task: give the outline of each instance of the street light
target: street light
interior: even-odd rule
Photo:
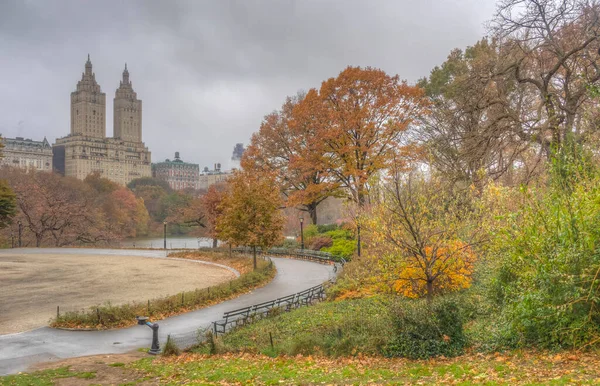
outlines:
[[[167,222],[165,221],[163,222],[164,228],[164,248],[166,251],[167,247]]]
[[[299,217],[300,222],[301,234],[301,248],[303,251],[304,247],[304,243],[303,228],[303,217]]]
[[[18,221],[18,246],[21,247],[22,245],[22,225],[21,221]]]

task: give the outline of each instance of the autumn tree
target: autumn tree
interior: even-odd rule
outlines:
[[[163,222],[168,214],[168,211],[164,210],[165,197],[170,194],[172,190],[166,181],[148,177],[135,179],[130,182],[128,186],[138,198],[142,198],[149,214],[152,220],[159,223]]]
[[[476,227],[475,216],[465,191],[457,192],[449,191],[446,185],[437,178],[414,174],[406,175],[397,174],[389,183],[382,187],[381,200],[373,207],[371,215],[364,220],[369,247],[368,256],[377,261],[378,274],[375,278],[376,283],[408,297],[426,297],[430,300],[434,295],[469,287],[471,283],[476,255],[474,248],[482,239]]]
[[[427,151],[427,162],[448,180],[467,187],[473,184],[481,191],[486,180],[503,178],[510,183],[519,183],[528,180],[537,170],[536,153],[529,137],[522,133],[519,118],[523,110],[529,107],[527,96],[523,94],[514,80],[496,75],[502,68],[500,49],[494,40],[484,39],[463,51],[458,49],[453,50],[443,64],[434,68],[428,78],[421,79],[418,83],[424,89],[432,104],[430,114],[424,116],[415,134]]]
[[[540,146],[546,154],[559,150],[566,141],[566,136],[573,135],[578,141],[591,131],[596,130],[596,125],[587,124],[583,112],[597,109],[598,105],[589,95],[589,86],[598,86],[600,79],[600,68],[598,64],[600,41],[600,3],[596,0],[501,0],[489,30],[501,46],[500,54],[503,59],[503,68],[497,76],[508,76],[515,80],[523,91],[531,96],[527,109],[520,114],[521,133]]]
[[[217,224],[223,212],[223,208],[221,204],[224,198],[227,194],[227,185],[221,183],[219,184],[215,184],[210,186],[207,193],[200,198],[201,204],[206,217],[205,220],[205,229],[207,233],[212,239],[212,244],[213,248],[216,248],[218,244],[218,239]]]
[[[294,114],[296,106],[304,99],[304,93],[299,93],[295,96],[287,98],[281,109],[265,116],[258,132],[253,135],[250,144],[244,153],[242,163],[243,169],[258,173],[268,172],[274,174],[283,194],[288,198],[287,202],[288,206],[295,206],[300,210],[308,212],[313,224],[317,223],[317,206],[329,196],[335,195],[337,184],[327,173],[321,144],[319,143],[318,128],[310,115],[310,111],[300,114]]]
[[[273,176],[267,175],[260,175],[243,171],[236,171],[228,181],[228,192],[223,198],[219,207],[222,213],[217,222],[216,227],[218,238],[231,244],[249,246],[253,248],[254,262],[254,268],[257,268],[256,253],[256,247],[267,249],[281,239],[284,219],[280,209],[283,203],[280,192]]]
[[[15,193],[18,212],[17,218],[23,223],[24,227],[34,238],[35,245],[39,247],[46,241],[50,241],[56,246],[64,246],[75,242],[90,243],[107,240],[108,236],[101,231],[102,217],[94,203],[92,190],[85,184],[78,180],[50,173],[36,172],[26,172],[18,169],[4,168],[1,173],[8,181]]]
[[[298,120],[312,122],[317,131],[313,139],[321,146],[325,168],[348,193],[350,199],[360,205],[365,203],[368,195],[370,180],[381,171],[390,167],[393,162],[407,161],[416,155],[416,149],[410,145],[405,133],[417,117],[426,112],[427,102],[422,89],[400,81],[398,76],[389,76],[384,71],[372,68],[348,67],[335,78],[331,78],[323,82],[319,90],[311,89],[303,100],[295,107]]]
[[[85,178],[84,182],[95,191],[94,197],[95,203],[102,211],[104,218],[104,229],[112,234],[112,239],[118,239],[135,237],[147,234],[148,230],[149,215],[142,198],[137,198],[129,188],[123,187],[114,182],[102,177],[97,173],[92,173]]]

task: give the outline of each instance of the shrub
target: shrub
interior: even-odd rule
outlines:
[[[333,240],[328,236],[316,236],[311,239],[311,243],[308,247],[313,250],[320,251],[321,249],[331,247],[333,244]]]
[[[326,233],[330,231],[336,230],[338,229],[338,225],[334,224],[326,224],[322,225],[317,225],[317,229],[318,233]]]
[[[282,242],[278,245],[276,246],[278,247],[286,249],[297,249],[301,246],[300,245],[297,240],[292,239],[284,238]]]
[[[463,317],[460,309],[456,301],[449,298],[437,298],[430,302],[423,300],[408,300],[400,301],[394,307],[392,315],[396,332],[393,340],[384,350],[385,356],[398,356],[413,359],[426,359],[438,356],[452,357],[462,354],[467,342],[463,328]]]
[[[162,352],[163,357],[164,356],[176,356],[181,354],[181,351],[174,341],[169,334],[166,342]]]
[[[333,239],[333,244],[331,247],[325,248],[322,250],[332,254],[333,256],[346,259],[346,260],[350,259],[356,250],[356,240],[337,238],[339,239]]]
[[[600,177],[597,169],[578,148],[566,146],[555,156],[548,184],[522,191],[519,197],[524,203],[523,207],[505,218],[503,224],[497,228],[492,250],[499,263],[489,284],[489,293],[499,311],[499,321],[502,328],[498,335],[504,345],[513,346],[536,346],[550,349],[584,347],[600,340],[600,289],[598,285],[600,266],[599,240],[600,236]]]

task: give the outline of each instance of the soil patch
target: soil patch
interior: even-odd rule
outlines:
[[[0,293],[0,334],[19,332],[47,325],[48,321],[56,315],[56,307],[60,306],[61,312],[75,311],[107,302],[116,305],[134,301],[142,301],[216,285],[235,278],[234,274],[226,269],[190,261],[163,259],[131,256],[81,254],[76,255],[66,254],[20,254],[15,250],[15,254],[0,254],[0,282],[2,286]]]

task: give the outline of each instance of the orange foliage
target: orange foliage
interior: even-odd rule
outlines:
[[[296,106],[302,102],[304,95],[298,95],[293,98],[288,97],[280,110],[265,116],[258,133],[253,134],[251,143],[244,154],[242,165],[244,169],[256,173],[274,173],[278,184],[287,197],[289,206],[298,206],[300,210],[306,210],[309,214],[313,223],[317,222],[317,206],[328,197],[336,194],[337,183],[329,177],[325,169],[324,154],[318,139],[318,131],[313,121],[302,116],[297,116]]]
[[[303,100],[294,110],[294,119],[309,123],[318,130],[312,140],[321,149],[320,153],[326,155],[321,159],[325,162],[324,169],[343,187],[347,189],[350,199],[359,204],[364,204],[368,190],[370,178],[393,164],[397,166],[412,159],[417,148],[413,145],[407,147],[405,133],[416,118],[427,113],[428,102],[422,89],[400,81],[399,76],[389,76],[384,71],[372,68],[348,67],[335,78],[331,78],[322,83],[320,90],[311,89]]]
[[[439,248],[425,247],[422,256],[406,259],[398,272],[394,287],[395,291],[404,296],[411,298],[416,298],[426,296],[428,291],[427,284],[430,277],[423,269],[423,259],[429,262],[430,269],[434,276],[434,291],[438,293],[449,292],[470,287],[472,274],[476,257],[469,245],[459,240],[454,240]]]
[[[284,219],[281,211],[282,201],[279,190],[272,176],[268,175],[258,175],[254,173],[236,171],[227,182],[228,188],[227,194],[223,198],[218,208],[222,212],[217,221],[216,228],[219,239],[235,245],[269,248],[281,239]]]

